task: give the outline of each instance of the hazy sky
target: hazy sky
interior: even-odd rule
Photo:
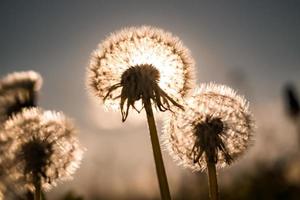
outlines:
[[[262,0],[256,1],[164,1],[78,1],[74,0],[66,1],[47,1],[43,0],[25,1],[3,0],[0,4],[0,59],[0,73],[4,74],[13,70],[26,69],[34,69],[41,72],[46,81],[44,91],[47,96],[50,91],[71,98],[75,95],[83,92],[84,71],[89,59],[89,54],[101,40],[111,32],[127,26],[147,24],[157,26],[170,31],[181,38],[186,46],[190,48],[197,63],[199,81],[210,81],[225,82],[227,70],[242,70],[244,74],[257,90],[268,89],[275,86],[277,91],[283,82],[289,80],[296,80],[300,74],[300,1],[266,1]],[[57,98],[52,95],[45,100],[58,105],[61,97]],[[67,89],[69,93],[65,93]]]
[[[159,27],[172,32],[181,38],[184,43],[191,51],[196,62],[198,82],[211,81],[228,84],[244,92],[248,98],[253,99],[254,105],[280,98],[283,84],[292,80],[300,89],[300,1],[293,0],[221,1],[183,1],[124,1],[53,0],[49,1],[43,0],[29,1],[1,0],[0,5],[0,72],[1,76],[13,71],[33,69],[41,73],[44,79],[40,103],[43,107],[63,111],[76,120],[85,135],[82,140],[93,149],[98,149],[98,143],[91,143],[94,139],[86,139],[106,129],[102,150],[107,152],[117,148],[122,152],[123,145],[136,136],[143,140],[148,137],[135,134],[130,138],[130,132],[141,130],[147,134],[145,125],[131,126],[126,126],[120,122],[120,114],[104,115],[112,118],[100,116],[102,111],[97,112],[89,100],[85,88],[85,70],[88,63],[90,54],[97,44],[112,32],[126,26],[151,25]],[[116,137],[112,135],[121,128],[127,130],[125,136],[118,135],[117,144]],[[148,140],[139,145],[148,150]],[[109,122],[118,126],[119,129],[109,128]],[[150,148],[145,155],[152,161]],[[87,160],[92,159],[95,154],[87,153]],[[107,149],[109,144],[114,144],[114,148]],[[122,153],[118,158],[123,161],[127,159],[122,157]],[[144,159],[144,155],[140,154],[137,159]],[[83,168],[90,168],[86,163]],[[126,167],[130,168],[131,164],[127,164]],[[86,181],[91,177],[85,177]],[[96,164],[94,168],[100,167]]]

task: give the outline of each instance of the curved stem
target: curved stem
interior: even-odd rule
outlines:
[[[219,196],[218,187],[216,171],[216,167],[214,162],[209,161],[209,159],[207,159],[207,168],[208,172],[209,186],[209,191],[210,199],[213,200],[219,200]]]
[[[148,124],[151,140],[154,158],[155,161],[156,171],[159,183],[161,198],[164,200],[171,200],[171,196],[170,193],[166,174],[165,170],[162,156],[158,137],[157,132],[156,126],[150,99],[143,99],[144,106],[146,111]]]

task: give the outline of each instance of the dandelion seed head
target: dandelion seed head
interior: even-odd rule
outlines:
[[[26,71],[22,72],[16,72],[9,74],[0,80],[0,123],[4,121],[15,113],[20,112],[22,108],[27,107],[31,107],[36,105],[37,98],[37,94],[40,89],[42,84],[42,80],[41,76],[37,73],[33,71]]]
[[[1,154],[0,163],[3,168],[12,181],[18,185],[19,189],[23,191],[27,189],[34,191],[34,182],[39,179],[44,190],[50,189],[61,181],[71,179],[73,174],[80,164],[83,154],[83,150],[75,134],[75,129],[71,121],[61,113],[50,111],[46,111],[36,108],[24,109],[18,114],[9,119],[3,124],[3,128],[0,132],[0,143],[2,144],[0,150]]]
[[[9,74],[3,78],[2,78],[0,82],[1,84],[1,88],[6,89],[12,88],[14,89],[20,87],[28,88],[33,90],[36,91],[40,90],[40,89],[42,85],[42,80],[41,75],[34,71],[23,71],[21,72],[14,72]]]
[[[178,163],[178,164],[196,171],[201,171],[206,169],[206,165],[207,159],[211,159],[210,161],[215,163],[218,168],[224,167],[228,165],[238,157],[245,152],[245,151],[252,142],[252,137],[254,129],[254,124],[252,115],[249,110],[249,103],[241,96],[237,95],[235,91],[227,86],[210,83],[211,84],[203,84],[199,87],[195,89],[191,97],[187,98],[184,111],[179,109],[173,112],[171,117],[165,121],[164,129],[162,138],[164,146]]]
[[[122,87],[115,88],[115,90],[109,91],[112,86],[122,82],[123,74],[134,67],[151,66],[158,71],[153,70],[151,71],[158,74],[159,78],[156,84],[172,98],[177,100],[188,94],[189,90],[194,83],[194,62],[187,48],[185,48],[179,39],[171,34],[160,29],[148,26],[141,27],[135,27],[127,28],[112,34],[104,41],[100,44],[98,49],[94,51],[91,57],[90,65],[87,72],[88,88],[99,98],[106,108],[111,109],[120,109],[120,101],[118,98],[122,92]],[[144,82],[138,82],[141,88],[147,88]],[[137,104],[141,104],[139,101]],[[129,101],[133,99],[128,99]]]

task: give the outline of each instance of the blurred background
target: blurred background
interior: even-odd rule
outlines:
[[[112,32],[128,26],[150,25],[159,27],[176,34],[191,51],[196,63],[198,83],[213,81],[231,86],[248,99],[257,123],[257,130],[255,134],[255,143],[244,156],[230,167],[219,171],[219,177],[222,199],[298,199],[300,194],[300,137],[299,104],[297,100],[300,90],[300,1],[294,0],[220,1],[113,1],[54,0],[50,1],[33,0],[29,1],[4,0],[0,2],[0,74],[1,78],[12,71],[35,70],[43,75],[44,83],[38,104],[47,109],[63,111],[74,120],[80,130],[79,137],[87,149],[82,165],[75,175],[73,181],[63,184],[47,193],[48,199],[159,199],[159,194],[150,141],[144,114],[136,114],[131,112],[128,120],[122,124],[120,113],[106,112],[89,97],[85,84],[85,73],[90,54],[102,40]],[[172,195],[176,199],[208,199],[206,173],[194,173],[176,166],[168,154],[164,152],[165,163]],[[159,131],[163,122],[163,116],[159,115],[157,121]]]

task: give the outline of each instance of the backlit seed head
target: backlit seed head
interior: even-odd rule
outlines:
[[[11,116],[21,111],[23,108],[36,106],[37,102],[37,94],[40,89],[42,84],[42,80],[41,76],[37,73],[33,71],[27,71],[25,72],[15,72],[10,74],[6,76],[0,80],[0,123],[2,123]]]
[[[60,181],[72,178],[72,175],[79,166],[82,158],[83,150],[75,134],[75,130],[73,124],[61,113],[49,111],[43,111],[40,109],[33,108],[29,109],[23,109],[23,111],[6,121],[3,125],[3,129],[0,130],[0,154],[1,152],[0,162],[1,168],[5,170],[5,174],[9,177],[11,182],[18,186],[21,191],[27,189],[34,191],[34,184],[36,180],[40,181],[43,189],[47,190],[54,186]]]
[[[147,26],[135,27],[127,28],[113,34],[100,44],[98,49],[93,52],[87,74],[88,75],[87,82],[89,88],[104,104],[106,108],[119,109],[119,107],[122,111],[124,119],[129,105],[134,107],[133,103],[143,98],[151,98],[153,102],[158,108],[163,110],[170,107],[166,102],[172,99],[177,100],[188,94],[189,90],[194,83],[194,62],[188,50],[184,47],[179,39],[171,34],[160,29]],[[127,102],[127,107],[125,110],[121,107]],[[163,101],[157,103],[157,99]]]
[[[214,84],[204,84],[195,90],[191,97],[187,98],[184,112],[180,109],[176,110],[166,122],[164,128],[164,132],[162,138],[164,144],[174,159],[181,165],[197,171],[206,169],[206,162],[214,162],[218,168],[227,166],[246,150],[251,143],[252,136],[254,128],[254,124],[252,116],[249,110],[248,102],[242,97],[236,94],[236,92],[227,86]]]

